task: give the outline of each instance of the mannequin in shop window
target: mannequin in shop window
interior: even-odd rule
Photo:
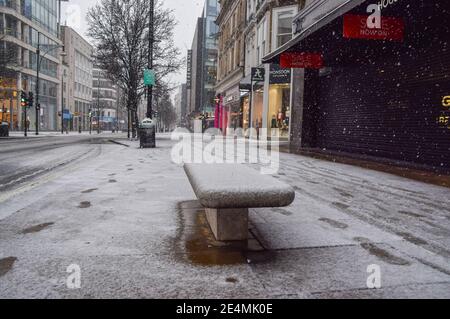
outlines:
[[[277,117],[278,128],[281,129],[282,129],[283,125],[283,122],[285,118],[284,113],[283,114],[282,109],[279,109],[279,111]]]
[[[273,113],[271,123],[271,128],[273,129],[278,127],[277,124],[277,117],[275,113]]]

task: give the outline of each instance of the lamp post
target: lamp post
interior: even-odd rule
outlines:
[[[65,70],[64,68],[62,72],[61,83],[61,134],[64,134],[64,84]]]
[[[148,69],[151,70],[153,69],[153,55],[154,33],[154,0],[150,0],[150,4],[149,25],[149,46],[148,51],[149,49],[148,56]],[[147,112],[146,116],[151,119],[152,119],[153,115],[152,104],[152,97],[153,87],[152,85],[148,85],[147,100]]]
[[[97,134],[100,134],[100,81],[101,69],[98,74],[97,89]]]

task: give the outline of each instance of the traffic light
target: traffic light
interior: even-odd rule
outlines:
[[[21,92],[21,106],[25,108],[26,107],[28,106],[28,100],[26,92],[22,91]]]
[[[33,92],[29,92],[28,97],[28,105],[31,109],[33,107],[34,101],[34,97]]]

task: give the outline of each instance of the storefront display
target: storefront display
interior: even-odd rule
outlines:
[[[306,149],[346,154],[359,157],[379,158],[384,162],[388,160],[411,165],[449,171],[450,165],[448,159],[450,147],[449,115],[446,106],[450,103],[449,92],[450,52],[447,48],[450,25],[441,23],[447,18],[450,7],[449,2],[440,2],[438,6],[435,2],[418,0],[413,7],[406,2],[397,2],[382,11],[382,29],[373,36],[356,36],[356,31],[365,31],[365,26],[357,25],[359,29],[349,31],[349,17],[358,17],[358,21],[364,21],[360,16],[367,16],[366,10],[371,1],[349,3],[339,8],[330,8],[330,15],[322,19],[324,8],[302,12],[294,19],[296,33],[288,48],[283,48],[264,58],[264,63],[278,63],[283,53],[317,52],[323,56],[324,68],[319,70],[313,67],[305,69],[303,80],[293,82],[295,97],[290,118],[292,139],[291,146],[295,150]],[[272,106],[271,115],[274,125],[278,125],[277,109],[281,106]],[[306,28],[314,28],[315,32],[306,34]],[[381,31],[386,31],[387,36],[379,36]],[[331,6],[337,6],[336,2],[327,2]]]
[[[267,133],[273,136],[277,135],[276,129],[278,131],[278,137],[289,139],[289,131],[291,112],[291,70],[282,68],[277,64],[271,64],[270,69],[270,77],[268,109],[267,118],[267,122],[270,129],[271,130]]]
[[[9,123],[10,129],[13,130],[18,130],[19,128],[20,112],[19,108],[16,81],[15,79],[2,79],[0,82],[0,122],[5,122]]]
[[[289,136],[290,112],[290,84],[277,84],[270,86],[269,97],[268,122],[270,126],[271,132],[270,131],[271,136],[277,135],[276,134],[275,130],[279,129],[279,136],[287,138]]]

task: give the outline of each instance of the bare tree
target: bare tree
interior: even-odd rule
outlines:
[[[148,65],[148,56],[150,4],[148,0],[103,0],[98,4],[90,9],[87,16],[89,27],[88,35],[93,39],[96,46],[96,57],[100,67],[107,71],[109,77],[120,85],[126,98],[126,108],[131,111],[132,135],[136,137],[137,111],[138,106],[145,93],[143,79],[143,71]],[[165,78],[170,74],[179,70],[183,65],[183,61],[180,57],[179,49],[175,47],[173,40],[173,30],[176,23],[173,11],[163,8],[161,0],[155,0],[154,33],[155,40],[153,44],[154,56],[154,70],[156,74],[156,89],[160,86],[165,84]]]
[[[163,128],[168,129],[172,128],[176,121],[176,112],[169,94],[165,91],[162,95],[157,98],[156,108],[157,114],[157,125],[160,130]]]

